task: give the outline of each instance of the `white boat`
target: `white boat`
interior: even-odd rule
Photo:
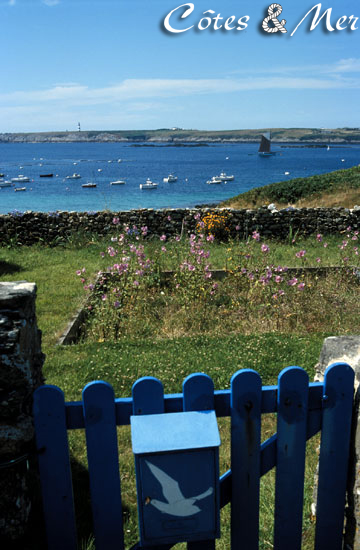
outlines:
[[[110,185],[124,185],[126,183],[125,180],[118,180],[110,182]]]
[[[94,188],[98,185],[95,183],[90,182],[88,183],[82,184],[82,187],[85,188]]]
[[[234,179],[234,175],[232,175],[228,176],[225,172],[221,172],[219,178],[220,179],[225,182],[229,181],[233,181]]]
[[[80,179],[81,177],[81,175],[76,173],[74,173],[70,176],[66,176],[66,179]]]
[[[177,181],[178,180],[177,176],[172,175],[174,174],[169,174],[168,177],[164,178],[163,177],[163,182],[166,183],[172,183]]]
[[[218,176],[213,176],[213,177],[205,183],[209,184],[220,184],[224,181]]]
[[[10,187],[12,186],[12,182],[7,180],[3,181],[0,181],[0,187]]]
[[[30,182],[30,178],[26,176],[22,175],[18,175],[17,177],[11,178],[11,182],[16,183]]]
[[[16,192],[21,191],[26,191],[26,187],[17,187],[19,188],[14,188],[15,193]]]
[[[148,178],[145,184],[140,184],[140,189],[144,190],[149,189],[157,189],[158,185],[157,183],[153,182]]]

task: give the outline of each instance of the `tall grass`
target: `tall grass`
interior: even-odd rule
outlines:
[[[1,280],[34,280],[38,287],[37,313],[47,357],[44,368],[47,383],[55,384],[64,389],[66,400],[80,400],[83,386],[92,380],[105,380],[113,385],[116,396],[129,397],[134,380],[142,376],[155,376],[162,380],[166,394],[180,392],[183,379],[192,372],[204,372],[211,376],[217,389],[228,388],[232,374],[242,368],[252,368],[260,373],[264,385],[275,383],[282,368],[296,364],[306,369],[311,380],[324,336],[358,331],[357,283],[345,269],[325,276],[294,273],[283,268],[331,265],[346,266],[357,261],[355,234],[350,231],[345,235],[325,239],[320,236],[302,240],[292,234],[286,244],[265,241],[255,233],[247,243],[236,239],[219,245],[204,228],[200,226],[201,233],[178,240],[143,238],[134,232],[120,240],[122,227],[112,242],[90,240],[68,243],[60,249],[42,246],[1,248]],[[93,550],[85,439],[82,431],[76,430],[69,433],[80,544],[84,550]],[[120,427],[119,432],[120,469],[124,500],[125,535],[127,547],[137,540],[136,494],[129,427]],[[94,313],[85,341],[66,347],[55,346],[57,338],[74,312],[85,300],[84,285],[91,289],[97,273],[105,267],[108,277],[94,295]],[[260,549],[272,548],[274,473],[270,472],[261,481]],[[313,526],[310,508],[314,469],[316,461],[316,440],[309,443],[304,508],[303,549],[312,548]],[[222,442],[220,461],[221,474],[230,467],[229,419],[219,419]],[[217,543],[217,550],[229,549],[230,520],[228,505],[222,512],[222,537]],[[265,415],[262,426],[263,440],[276,430],[274,415]],[[159,274],[164,268],[174,270],[173,280],[166,286],[162,286]],[[132,262],[122,259],[132,256],[134,261],[122,281],[119,270],[113,266]],[[222,281],[213,280],[212,269],[226,269],[228,276]],[[31,550],[38,549],[35,533]],[[147,276],[135,272],[149,269]]]

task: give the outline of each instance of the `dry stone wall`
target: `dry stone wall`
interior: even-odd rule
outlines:
[[[170,236],[180,234],[182,230],[194,231],[196,223],[194,216],[198,213],[202,216],[209,213],[219,213],[226,214],[231,235],[246,239],[255,230],[260,231],[261,235],[267,238],[287,239],[290,232],[305,235],[310,235],[318,232],[327,235],[346,231],[349,226],[354,230],[360,229],[360,208],[349,209],[343,208],[285,209],[277,211],[266,207],[255,210],[242,210],[209,208],[189,209],[165,209],[159,210],[147,209],[116,212],[57,212],[51,213],[27,212],[23,213],[15,211],[6,215],[0,215],[0,244],[20,244],[29,245],[39,242],[56,245],[72,239],[78,233],[95,234],[103,237],[114,231],[113,218],[118,218],[120,224],[147,226],[150,235],[160,235],[164,233]]]
[[[9,283],[1,282],[0,287],[0,496],[0,548],[9,548],[12,543],[22,537],[26,531],[31,510],[33,478],[32,470],[28,466],[32,464],[34,430],[32,420],[32,395],[35,389],[43,383],[42,368],[44,357],[41,351],[41,334],[37,327],[35,313],[36,286],[32,283],[23,282]]]

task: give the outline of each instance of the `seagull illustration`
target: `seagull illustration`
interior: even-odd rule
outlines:
[[[191,516],[198,513],[202,510],[196,505],[194,503],[211,495],[214,491],[213,487],[209,487],[206,491],[196,496],[185,498],[179,487],[179,483],[159,468],[147,461],[145,461],[154,476],[161,485],[163,494],[167,502],[160,501],[156,499],[151,499],[149,503],[162,512],[170,515],[182,517]]]

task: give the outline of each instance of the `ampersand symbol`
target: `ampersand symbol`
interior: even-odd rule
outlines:
[[[280,23],[277,18],[282,13],[283,7],[279,4],[274,3],[269,6],[268,11],[269,16],[264,19],[262,23],[262,27],[266,32],[271,33],[275,33],[279,31],[286,34],[287,31],[284,26],[286,24],[286,20],[284,18]],[[269,27],[268,23],[271,19],[272,23],[273,21],[274,27]]]

